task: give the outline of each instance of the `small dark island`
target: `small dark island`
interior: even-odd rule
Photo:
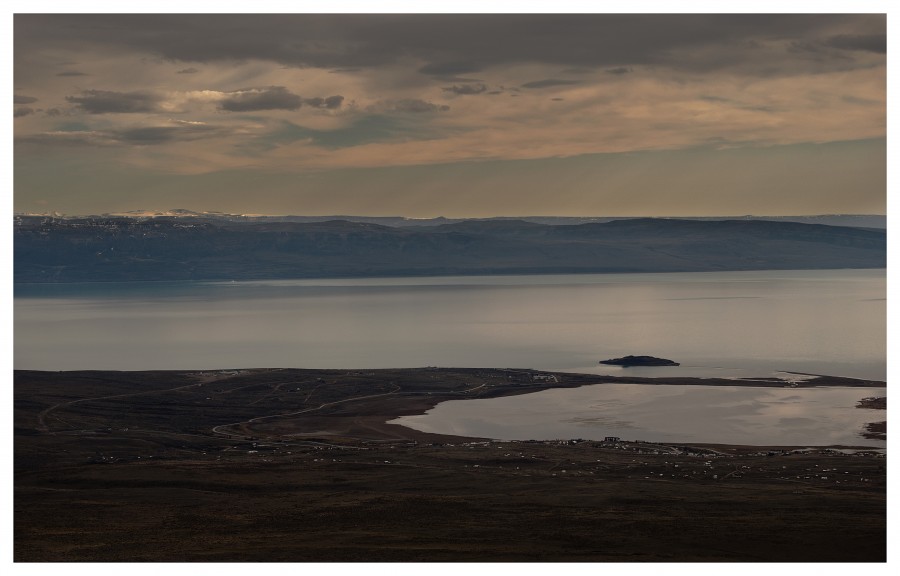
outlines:
[[[605,360],[599,362],[600,364],[613,365],[617,365],[625,367],[638,366],[679,366],[680,364],[671,360],[649,356],[637,356],[629,355],[624,357]]]

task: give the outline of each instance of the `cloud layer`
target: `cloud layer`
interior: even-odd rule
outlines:
[[[17,159],[56,158],[59,150],[109,155],[136,169],[188,176],[240,169],[287,172],[430,165],[472,161],[542,159],[661,150],[733,149],[884,138],[886,110],[886,20],[884,15],[799,14],[683,15],[601,14],[381,15],[77,15],[18,14],[14,18],[14,114]]]

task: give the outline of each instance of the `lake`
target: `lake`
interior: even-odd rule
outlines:
[[[367,368],[440,366],[453,367],[508,367],[639,376],[764,376],[780,370],[877,379],[886,379],[886,279],[884,270],[822,270],[695,273],[280,280],[272,281],[16,285],[14,301],[14,365],[16,369],[62,370],[89,369],[127,370],[240,368],[247,367]],[[677,360],[683,366],[668,368],[623,368],[599,365],[597,361],[629,354],[647,354]]]
[[[601,441],[607,436],[617,436],[623,439],[670,443],[709,443],[769,446],[820,446],[837,445],[885,448],[886,441],[863,438],[860,434],[866,423],[886,420],[886,411],[856,408],[856,402],[865,397],[885,395],[885,388],[789,388],[676,385],[600,384],[576,388],[548,390],[531,394],[498,398],[451,401],[441,403],[424,415],[405,416],[391,422],[426,432],[507,440],[544,440],[578,438]]]

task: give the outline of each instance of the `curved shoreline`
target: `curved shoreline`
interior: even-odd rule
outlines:
[[[18,394],[23,384],[30,381],[64,384],[72,399],[67,402],[55,402],[38,415],[38,432],[54,434],[53,423],[47,416],[100,404],[126,401],[143,404],[149,412],[160,411],[174,395],[202,406],[200,422],[208,435],[224,440],[242,437],[287,438],[295,440],[338,442],[377,442],[442,441],[464,437],[426,433],[389,422],[403,416],[420,415],[448,400],[496,398],[540,392],[545,390],[607,384],[680,385],[792,388],[829,387],[882,388],[886,382],[819,375],[800,381],[767,376],[763,378],[633,377],[539,371],[530,369],[430,368],[362,370],[277,369],[233,369],[206,371],[84,371],[62,372],[14,371]],[[195,410],[185,406],[184,412],[196,420]],[[82,382],[77,390],[67,383]],[[168,385],[177,380],[181,385]]]
[[[484,441],[493,439],[487,437],[437,433],[421,431],[393,422],[403,416],[423,415],[441,403],[454,400],[499,398],[537,393],[547,390],[609,384],[627,384],[673,386],[682,386],[798,388],[833,387],[863,388],[886,387],[886,382],[820,375],[814,375],[808,380],[796,381],[773,377],[732,379],[688,377],[631,377],[549,372],[526,369],[475,369],[482,373],[497,374],[519,379],[508,384],[492,383],[461,391],[418,391],[397,389],[390,393],[364,398],[347,398],[331,403],[333,407],[346,403],[352,404],[358,413],[348,406],[348,416],[325,414],[316,419],[314,413],[299,420],[296,412],[258,417],[236,425],[247,434],[273,432],[295,438],[316,438],[326,441],[400,442],[407,441],[421,442]],[[430,373],[457,372],[454,368],[427,368],[422,370]],[[264,426],[241,426],[267,420],[275,424],[271,428]],[[319,410],[323,406],[301,411],[305,414]],[[367,415],[370,410],[378,411],[378,415]],[[556,383],[544,379],[556,376]],[[314,432],[297,428],[311,428]],[[715,443],[698,443],[711,446]]]

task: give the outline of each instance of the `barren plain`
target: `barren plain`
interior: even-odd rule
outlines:
[[[576,440],[506,442],[428,434],[384,422],[401,415],[420,413],[444,400],[521,394],[545,389],[627,381],[616,377],[555,373],[557,383],[532,370],[422,368],[366,371],[279,369],[128,372],[15,372],[15,560],[21,562],[67,561],[651,561],[733,561],[882,562],[886,560],[886,455],[863,449],[661,444],[623,440],[607,442]],[[630,383],[784,386],[778,380],[628,379]],[[879,382],[821,377],[801,385],[884,386]]]

